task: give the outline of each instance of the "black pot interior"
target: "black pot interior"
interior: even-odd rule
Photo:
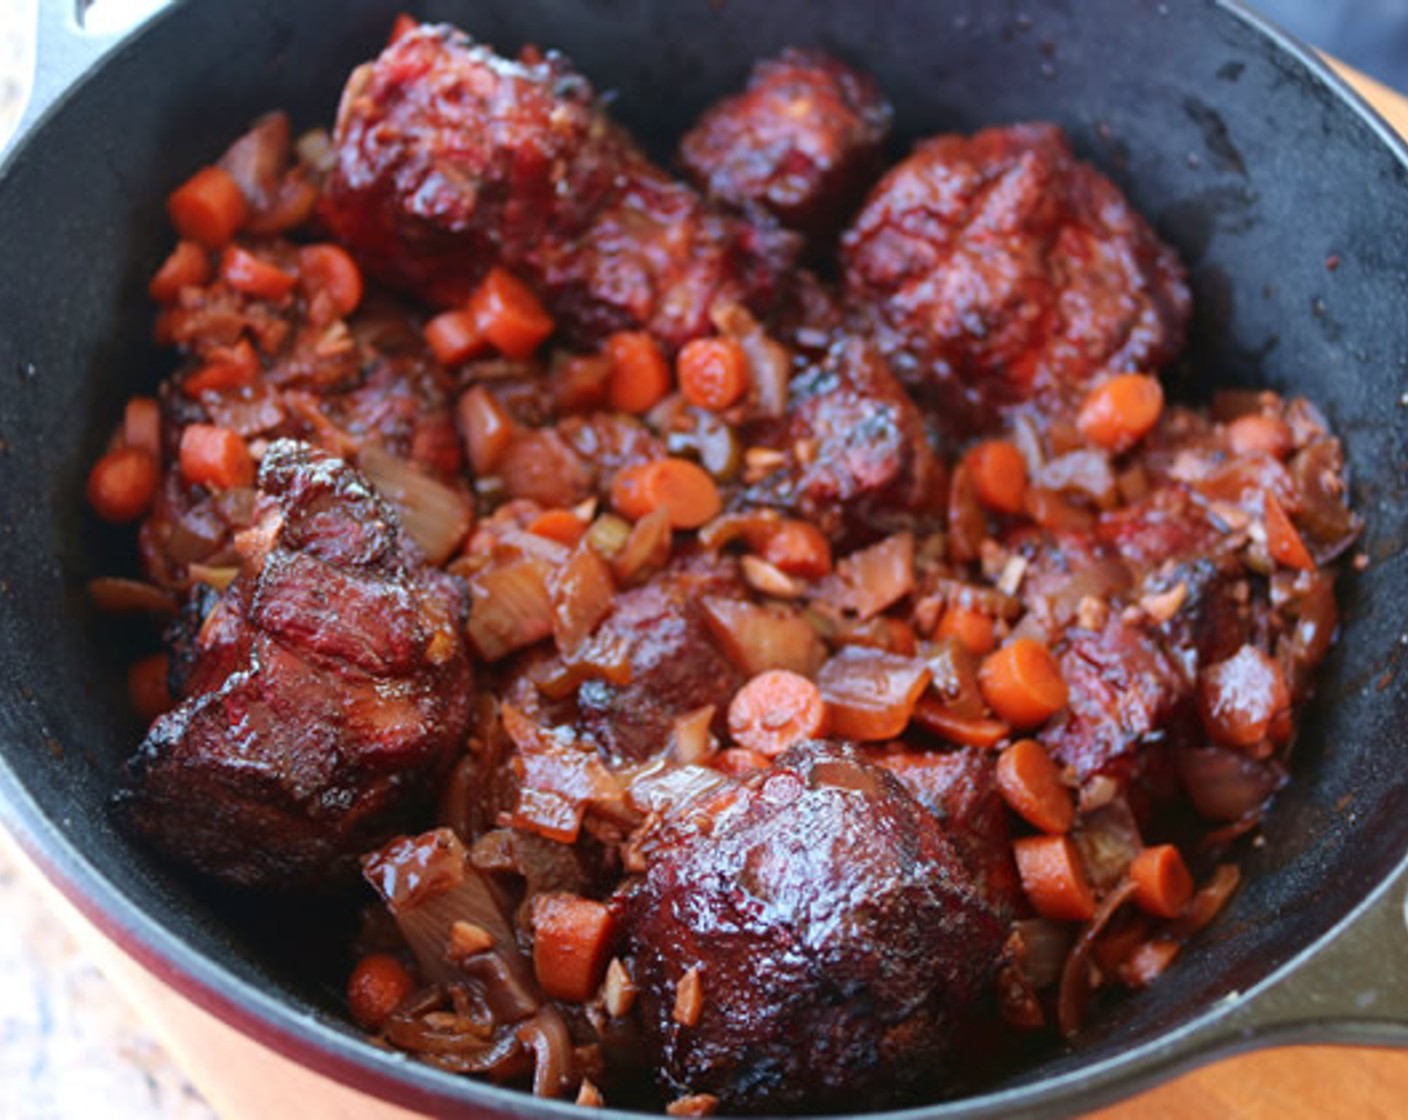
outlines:
[[[1403,549],[1408,388],[1408,169],[1369,121],[1242,17],[1208,0],[1050,0],[1046,3],[776,0],[768,3],[622,0],[449,0],[416,6],[416,15],[452,21],[508,52],[528,40],[565,49],[600,88],[619,91],[614,111],[662,156],[704,103],[740,83],[752,59],[788,44],[820,44],[878,73],[896,105],[904,143],[928,133],[1024,119],[1055,119],[1120,184],[1190,265],[1198,303],[1194,339],[1175,391],[1195,397],[1214,382],[1265,385],[1311,397],[1346,441],[1370,565],[1342,582],[1346,625],[1295,753],[1295,783],[1279,798],[1235,904],[1162,983],[1107,1015],[1068,1050],[1057,1050],[1005,1083],[1020,1085],[1099,1064],[1185,1024],[1226,991],[1244,991],[1330,929],[1408,850],[1406,685],[1398,670],[1408,618]],[[75,882],[105,882],[98,894],[167,950],[181,942],[226,970],[205,974],[239,1004],[255,989],[276,993],[302,1031],[347,1047],[339,1010],[340,949],[289,936],[289,913],[253,918],[239,905],[174,875],[114,828],[106,802],[140,730],[127,714],[123,678],[130,638],[87,608],[84,581],[133,568],[128,535],[101,531],[84,510],[82,482],[129,394],[153,389],[172,361],[152,347],[145,279],[170,247],[163,196],[266,109],[287,107],[299,127],[330,123],[345,73],[380,47],[396,6],[368,0],[213,0],[177,7],[122,47],[20,146],[0,182],[0,650],[0,735],[15,820]],[[463,1087],[482,1107],[504,1101]],[[394,1065],[367,1046],[365,1062]]]

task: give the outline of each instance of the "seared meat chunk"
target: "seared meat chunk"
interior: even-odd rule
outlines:
[[[749,502],[786,509],[814,522],[834,537],[872,537],[928,507],[941,471],[929,445],[920,412],[878,351],[863,339],[842,337],[791,381],[787,412],[782,418],[755,421],[745,434],[748,446],[774,449],[784,455],[781,466],[744,491]]]
[[[473,682],[461,634],[464,597],[452,578],[424,566],[407,547],[392,510],[351,467],[295,442],[272,443],[260,468],[263,515],[239,540],[245,568],[201,625],[186,679],[188,696],[176,709],[158,719],[128,765],[129,785],[120,798],[134,826],[171,855],[209,874],[249,887],[291,888],[322,884],[356,870],[356,857],[402,825],[424,801],[426,779],[461,741],[468,725]]]
[[[460,302],[493,263],[505,266],[537,287],[570,337],[587,346],[614,330],[643,326],[671,347],[709,331],[708,307],[717,298],[763,306],[770,302],[777,268],[788,261],[790,242],[709,208],[698,195],[653,165],[601,111],[590,85],[559,56],[528,53],[518,62],[505,59],[448,27],[423,27],[402,37],[352,76],[342,98],[334,139],[337,161],[325,189],[322,216],[375,276],[438,303]]]
[[[776,58],[760,61],[754,66],[745,90],[712,106],[682,140],[678,159],[689,177],[707,196],[743,208],[756,206],[772,213],[786,226],[820,236],[832,232],[875,177],[893,113],[874,79],[819,51],[788,49]]]
[[[946,1051],[999,954],[1003,931],[938,824],[890,773],[862,762],[849,747],[811,742],[796,748],[719,805],[704,830],[682,828],[676,842],[664,846],[628,904],[628,935],[634,958],[642,1027],[662,1084],[669,1091],[714,1094],[728,1113],[876,1108],[899,1100],[942,1076]],[[678,994],[697,979],[699,1000],[693,1014]]]
[[[666,749],[675,720],[704,706],[714,705],[716,730],[723,732],[728,701],[745,680],[745,674],[721,652],[710,636],[702,606],[707,598],[741,598],[745,591],[732,558],[702,555],[685,555],[641,586],[619,592],[590,640],[587,657],[621,666],[615,683],[602,674],[589,674],[566,699],[551,701],[541,698],[534,682],[571,672],[568,667],[531,662],[507,691],[513,702],[545,724],[573,728],[578,737],[592,744],[610,765],[638,762],[660,755]]]
[[[886,747],[866,748],[865,759],[894,773],[912,796],[941,822],[946,836],[957,850],[983,898],[1005,922],[1015,916],[1023,897],[1011,851],[1006,809],[996,786],[994,751],[962,746],[953,750],[909,749],[894,743]]]
[[[956,422],[996,427],[1004,407],[1030,399],[1066,396],[1103,370],[1153,372],[1170,360],[1182,345],[1190,298],[1181,263],[1105,177],[1074,157],[1062,132],[1053,125],[1031,124],[982,131],[971,137],[944,135],[925,141],[876,186],[843,241],[843,262],[847,294],[870,318],[903,380],[936,392]]]

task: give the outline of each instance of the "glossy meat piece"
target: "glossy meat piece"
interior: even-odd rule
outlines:
[[[131,823],[170,855],[207,873],[244,886],[287,889],[325,884],[355,869],[355,858],[404,822],[424,802],[426,779],[461,742],[469,721],[471,674],[461,635],[464,596],[451,579],[411,558],[390,508],[347,466],[295,442],[272,443],[261,464],[262,517],[240,541],[245,570],[201,625],[184,702],[156,722],[130,762],[123,804]]]
[[[681,142],[678,160],[691,180],[709,197],[741,208],[759,207],[775,215],[785,226],[819,236],[832,232],[879,171],[881,153],[893,113],[875,80],[818,50],[787,49],[777,57],[755,63],[745,90],[710,107]]]
[[[672,348],[709,330],[708,308],[716,298],[767,306],[778,270],[789,259],[791,242],[716,211],[648,161],[601,111],[590,85],[558,55],[509,61],[447,27],[423,27],[403,37],[353,74],[343,95],[334,140],[338,161],[325,189],[322,216],[374,275],[437,303],[460,302],[493,263],[502,264],[540,289],[561,327],[577,342],[590,346],[614,330],[643,326]]]
[[[534,665],[525,669],[507,691],[513,702],[547,725],[572,727],[611,764],[638,762],[658,755],[666,748],[675,719],[706,705],[716,706],[715,730],[723,732],[728,701],[745,680],[745,674],[725,657],[709,634],[700,605],[705,596],[740,598],[745,591],[733,559],[685,554],[641,587],[620,591],[589,645],[601,659],[626,664],[627,683],[614,684],[600,677],[584,680],[566,700],[550,701],[540,698],[530,676],[544,674],[544,667]]]
[[[1112,184],[1093,168],[1075,159],[1062,132],[1052,125],[1030,124],[982,131],[971,137],[944,135],[923,142],[875,187],[843,241],[846,293],[868,314],[904,381],[934,391],[957,422],[996,427],[1006,406],[1037,397],[1069,395],[1102,369],[1156,371],[1174,356],[1182,344],[1190,304],[1183,267]]]
[[[663,1087],[672,1092],[713,1093],[726,1113],[879,1108],[943,1083],[945,1054],[997,958],[1003,940],[1000,924],[980,896],[939,826],[888,772],[864,763],[847,747],[815,742],[796,748],[722,804],[704,831],[682,831],[676,843],[665,846],[629,902],[628,927],[644,1034]],[[690,970],[697,970],[703,1002],[696,1024],[681,1024],[674,1016],[677,987]]]
[[[951,750],[908,749],[896,744],[885,747],[868,748],[863,754],[867,761],[893,772],[913,797],[940,821],[946,836],[957,850],[982,896],[1003,922],[1013,919],[1024,898],[1011,852],[1006,807],[995,784],[995,752],[965,746]]]
[[[873,536],[905,523],[907,516],[930,509],[941,470],[930,448],[921,414],[878,351],[862,339],[842,337],[791,382],[786,415],[779,420],[757,420],[744,432],[747,446],[777,449],[785,455],[785,464],[745,490],[744,496],[752,503],[785,509],[816,523],[832,537]]]

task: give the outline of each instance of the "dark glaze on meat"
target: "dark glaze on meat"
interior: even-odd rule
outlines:
[[[272,444],[260,469],[260,486],[269,508],[244,542],[247,570],[207,615],[199,633],[187,700],[155,723],[129,765],[129,786],[122,803],[136,827],[171,856],[242,887],[287,888],[322,885],[354,870],[358,856],[405,821],[423,803],[426,780],[462,740],[469,718],[471,675],[461,633],[463,598],[453,581],[408,555],[391,510],[350,467],[295,443]]]
[[[642,1025],[665,1085],[676,1092],[713,1094],[725,1112],[830,1111],[894,1103],[941,1076],[948,1042],[970,1009],[1002,943],[1002,930],[936,822],[889,773],[862,762],[846,747],[820,743],[801,746],[752,781],[699,832],[685,831],[663,852],[629,902],[629,938],[641,991]],[[704,999],[697,1023],[687,1026],[673,1018],[677,986],[690,969],[697,969]]]
[[[1182,266],[1105,176],[1075,159],[1063,134],[1054,126],[1033,124],[981,131],[972,137],[942,136],[922,142],[875,187],[843,240],[846,294],[865,312],[907,384],[936,392],[958,423],[993,428],[1007,405],[1080,387],[1102,370],[1153,372],[1172,359],[1181,347],[1190,303]]]
[[[764,310],[791,252],[789,239],[713,210],[694,192],[653,165],[601,111],[588,82],[556,55],[509,61],[445,26],[412,31],[352,76],[340,106],[336,136],[338,161],[325,191],[323,214],[330,227],[376,276],[440,304],[459,302],[494,262],[513,269],[541,290],[562,327],[578,342],[591,345],[615,330],[644,326],[671,348],[709,331],[708,309],[715,300],[735,300]]]
[[[744,92],[712,105],[680,143],[679,161],[689,178],[709,197],[741,208],[758,207],[775,215],[784,225],[821,238],[833,231],[877,175],[883,146],[891,124],[892,110],[874,79],[819,51],[787,49],[776,58],[756,62]]]

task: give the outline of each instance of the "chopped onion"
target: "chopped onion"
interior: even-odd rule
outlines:
[[[884,741],[900,735],[908,724],[918,700],[930,683],[932,673],[923,662],[867,647],[847,646],[837,653],[820,668],[816,681],[828,706],[830,731],[838,737],[866,741]]]
[[[1137,823],[1124,797],[1115,797],[1100,808],[1084,816],[1070,834],[1080,853],[1087,877],[1097,891],[1108,890],[1124,877],[1131,863],[1143,847]]]
[[[1132,880],[1126,879],[1102,899],[1093,918],[1082,929],[1075,944],[1066,959],[1062,972],[1057,1003],[1058,1023],[1063,1034],[1069,1038],[1079,1030],[1091,989],[1089,959],[1097,940],[1116,912],[1133,897],[1136,889]]]
[[[303,133],[295,143],[294,148],[299,160],[320,173],[325,173],[331,170],[335,163],[335,153],[329,133],[325,129],[315,128]]]
[[[1047,462],[1032,478],[1036,486],[1059,492],[1073,492],[1084,495],[1100,506],[1109,506],[1116,498],[1116,482],[1107,453],[1092,449],[1082,449],[1069,452]]]
[[[852,612],[862,619],[870,618],[896,603],[912,592],[915,586],[914,563],[914,539],[911,533],[902,531],[867,548],[854,552],[838,561],[833,573],[815,585],[815,597],[843,610]]]
[[[779,603],[764,604],[712,596],[701,601],[702,615],[711,635],[728,658],[750,676],[773,669],[786,669],[808,677],[814,676],[826,657],[825,647],[813,626],[793,608]]]
[[[645,580],[668,563],[673,541],[673,535],[667,511],[662,508],[653,511],[635,523],[619,550],[611,557],[611,571],[622,586],[632,586]]]
[[[633,527],[630,522],[614,514],[606,513],[596,518],[588,528],[585,538],[605,559],[613,559],[625,545],[631,534]]]
[[[976,658],[955,638],[941,638],[926,649],[925,661],[932,675],[932,688],[948,709],[964,719],[983,719],[988,713],[979,689]]]
[[[397,508],[406,531],[421,549],[430,563],[437,566],[447,561],[468,533],[472,521],[469,503],[465,496],[431,477],[409,462],[401,459],[372,444],[366,444],[358,455],[357,464],[378,492]]]
[[[1207,882],[1197,890],[1182,915],[1168,926],[1169,934],[1180,939],[1190,937],[1210,924],[1230,899],[1240,882],[1241,872],[1235,864],[1222,864],[1217,867]]]
[[[732,512],[723,514],[709,522],[697,532],[697,541],[705,549],[716,551],[737,540],[742,540],[751,548],[760,548],[770,534],[775,531],[782,519],[777,511],[772,509],[754,509],[743,512]]]
[[[192,583],[202,583],[220,591],[227,589],[239,573],[239,568],[235,566],[210,566],[192,562],[187,569],[187,574]]]
[[[1022,970],[1032,987],[1039,990],[1055,983],[1060,978],[1065,960],[1073,939],[1070,924],[1040,917],[1013,922],[1013,929],[1021,938],[1025,949]]]
[[[544,1006],[539,1009],[534,1017],[521,1025],[517,1032],[518,1041],[534,1053],[533,1094],[540,1097],[558,1097],[575,1079],[575,1055],[570,1034],[560,1013],[553,1006]]]
[[[426,978],[444,985],[464,978],[463,968],[450,959],[451,931],[456,922],[468,922],[484,929],[493,940],[493,950],[477,956],[497,958],[498,992],[485,991],[492,1007],[508,1021],[531,1014],[538,1002],[533,994],[531,966],[520,952],[503,903],[489,880],[469,862],[465,847],[451,830],[442,828],[414,837],[399,837],[363,860],[363,876],[375,888],[392,914]]]
[[[477,574],[470,580],[471,606],[466,631],[481,657],[489,661],[499,660],[516,650],[526,647],[546,638],[554,632],[554,609],[546,584],[551,568],[539,559],[524,559],[507,565],[492,567]]]
[[[711,311],[711,318],[719,331],[736,339],[742,348],[748,363],[750,379],[759,411],[766,416],[777,418],[784,416],[787,407],[791,372],[791,358],[786,348],[770,337],[748,310],[737,303],[715,304]]]
[[[715,705],[706,705],[677,718],[672,725],[669,751],[671,758],[682,765],[704,764],[717,752],[717,743],[710,730],[716,710]]]
[[[567,563],[550,574],[546,583],[552,608],[553,632],[559,649],[565,656],[574,653],[611,610],[616,587],[608,565],[593,548],[584,543],[573,551]]]
[[[176,614],[177,602],[172,593],[147,582],[117,577],[98,577],[88,582],[87,591],[90,599],[96,608],[106,613],[118,614],[147,612],[162,615]]]
[[[1285,782],[1285,771],[1273,761],[1260,761],[1239,750],[1213,746],[1184,748],[1178,755],[1178,770],[1189,799],[1201,815],[1214,821],[1234,821],[1259,810],[1269,797]]]

